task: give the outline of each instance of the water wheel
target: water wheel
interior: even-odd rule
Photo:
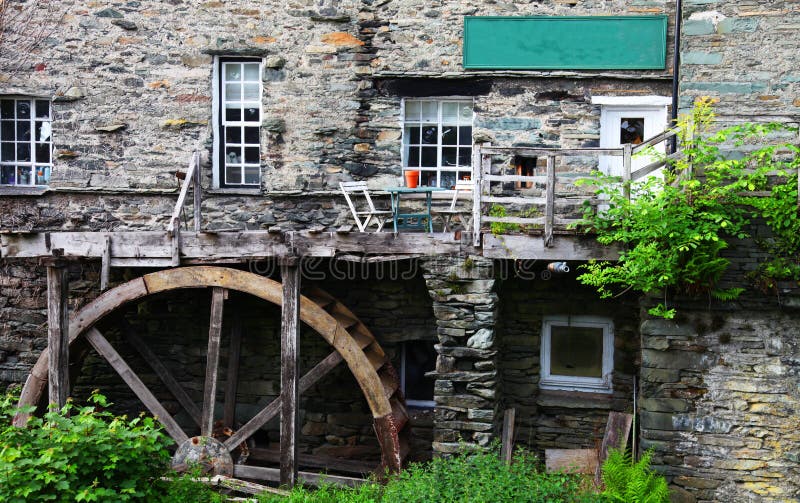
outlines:
[[[252,479],[279,481],[282,473],[276,468],[234,465],[230,454],[281,411],[281,396],[264,407],[235,431],[229,431],[224,439],[213,438],[214,414],[223,308],[228,291],[243,292],[277,305],[282,304],[282,283],[251,273],[224,267],[199,266],[172,269],[147,274],[107,291],[72,315],[69,324],[70,348],[82,338],[118,373],[122,380],[164,427],[165,431],[179,445],[172,464],[180,465],[189,461],[202,461],[214,474]],[[192,435],[184,430],[96,326],[101,321],[126,306],[165,292],[189,288],[211,290],[211,307],[203,404],[198,407],[154,352],[131,330],[121,330],[129,343],[136,348],[199,429],[199,435]],[[399,471],[406,449],[400,434],[408,420],[397,374],[377,341],[364,324],[339,301],[318,288],[313,288],[299,299],[299,319],[324,339],[334,350],[299,379],[300,394],[307,390],[342,362],[346,363],[359,385],[369,407],[381,451],[382,462],[377,470]],[[44,350],[33,368],[22,391],[20,405],[40,405],[48,385],[48,351]],[[226,401],[224,416],[228,422],[234,405]],[[14,424],[23,425],[26,418],[18,415]],[[238,355],[239,347],[231,347],[229,353]],[[232,336],[231,345],[238,344]]]

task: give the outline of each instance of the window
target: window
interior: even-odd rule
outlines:
[[[544,318],[542,332],[540,388],[545,389],[581,391],[608,393],[612,392],[613,352],[613,322],[606,318],[583,316],[550,316]]]
[[[435,406],[434,397],[434,379],[424,374],[435,370],[437,355],[433,341],[408,341],[401,343],[401,360],[400,371],[401,387],[408,405],[420,407],[431,407]]]
[[[21,186],[42,186],[48,184],[52,168],[51,105],[50,101],[45,99],[17,98],[0,98],[0,185]]]
[[[668,126],[667,113],[667,105],[672,102],[670,98],[658,96],[643,96],[639,97],[592,97],[592,103],[601,105],[601,119],[600,148],[616,148],[625,143],[638,144],[647,139],[660,133]],[[617,176],[622,176],[622,158],[617,156],[600,156],[600,170],[607,174]],[[633,172],[655,160],[640,156],[632,159],[631,168]],[[664,152],[665,143],[663,142],[655,146],[657,150]]]
[[[262,118],[261,102],[262,98],[261,59],[220,58],[215,66],[216,73],[215,80],[218,84],[215,96],[215,132],[214,187],[260,187],[261,179],[261,138],[260,129]]]
[[[473,106],[472,100],[454,100],[405,100],[403,110],[403,163],[404,171],[419,171],[419,185],[450,189],[454,187],[456,180],[470,179],[471,173]]]

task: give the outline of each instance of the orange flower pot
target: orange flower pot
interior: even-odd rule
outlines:
[[[406,183],[407,188],[415,188],[418,186],[419,178],[419,171],[413,170],[408,170],[404,172]]]

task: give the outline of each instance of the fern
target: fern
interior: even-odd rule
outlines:
[[[669,491],[666,481],[663,476],[653,471],[650,467],[652,452],[648,451],[635,463],[629,451],[623,452],[616,450],[611,450],[602,468],[602,476],[605,487],[603,495],[611,501],[623,503],[669,503]]]

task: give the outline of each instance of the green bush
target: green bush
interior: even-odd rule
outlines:
[[[0,403],[0,501],[16,502],[37,501],[135,501],[150,500],[149,496],[160,484],[154,483],[165,472],[170,456],[167,448],[173,441],[162,433],[160,424],[150,417],[141,416],[130,420],[101,410],[108,405],[103,395],[93,394],[87,407],[77,407],[70,403],[61,410],[50,409],[42,418],[32,416],[26,428],[16,428],[9,423],[14,411],[15,396],[6,395]]]
[[[668,486],[664,477],[650,469],[651,452],[646,452],[638,462],[634,462],[629,452],[625,453],[612,449],[602,467],[602,473],[605,489],[602,494],[608,501],[624,503],[666,503],[670,502]]]
[[[586,477],[558,473],[543,473],[538,466],[537,459],[524,451],[517,454],[513,464],[508,465],[501,460],[496,451],[463,453],[464,454],[447,458],[438,458],[426,464],[415,464],[393,478],[384,487],[373,481],[354,489],[325,486],[315,491],[299,487],[294,489],[286,499],[270,495],[261,497],[262,503],[277,503],[283,501],[291,503],[407,503],[422,502],[450,503],[489,502],[498,503],[579,502],[602,501],[599,496],[588,491]]]

